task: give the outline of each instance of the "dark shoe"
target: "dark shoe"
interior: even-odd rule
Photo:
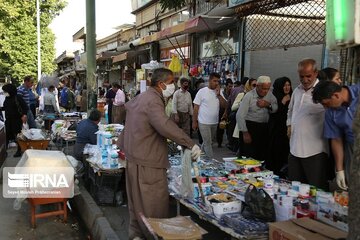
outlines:
[[[17,151],[13,156],[14,157],[20,157],[22,155],[21,151]]]

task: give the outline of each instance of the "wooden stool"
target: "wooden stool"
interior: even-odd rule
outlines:
[[[66,202],[67,204],[67,199],[65,198],[28,198],[29,204],[30,202],[31,212],[31,224],[34,229],[36,226],[36,218],[43,218],[51,216],[63,215],[64,221],[65,223],[67,220],[67,207]],[[45,212],[41,213],[36,213],[36,206],[38,205],[42,205],[51,204],[56,202],[58,206],[58,210]]]

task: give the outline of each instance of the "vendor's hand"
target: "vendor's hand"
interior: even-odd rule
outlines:
[[[262,108],[266,108],[270,106],[270,103],[267,101],[262,99],[258,99],[256,104],[257,104],[258,107]]]
[[[244,143],[249,144],[252,142],[252,138],[249,132],[243,132],[243,139]]]
[[[347,188],[348,188],[346,183],[344,171],[342,169],[341,171],[337,171],[336,174],[336,182],[339,188],[344,189],[342,190],[347,190]]]
[[[27,122],[27,115],[23,115],[21,118],[22,122],[25,123]]]
[[[192,127],[195,132],[198,128],[198,122],[197,121],[193,121],[192,126]]]
[[[200,156],[201,154],[201,150],[197,144],[196,144],[192,147],[191,151],[191,155],[192,159],[196,161]]]
[[[291,125],[287,126],[287,135],[290,140],[291,136]]]

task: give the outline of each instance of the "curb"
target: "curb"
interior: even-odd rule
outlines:
[[[103,212],[97,205],[91,196],[88,192],[83,185],[80,185],[80,191],[81,193],[73,198],[74,206],[79,214],[87,229],[90,233],[93,239],[98,240],[119,240],[119,238],[113,229],[108,221],[104,216]]]

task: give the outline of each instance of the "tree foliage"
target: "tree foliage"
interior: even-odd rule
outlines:
[[[167,9],[173,9],[177,10],[180,9],[188,4],[189,0],[159,0],[159,1],[162,11],[165,11]]]
[[[36,0],[0,0],[0,76],[8,75],[19,81],[26,75],[31,75],[35,77],[37,74],[37,42],[36,19]],[[55,41],[55,37],[49,26],[52,21],[66,5],[66,0],[40,0],[40,8],[41,16],[40,20],[41,32],[41,57],[42,73],[50,74],[55,70],[56,66],[54,63],[55,55],[55,50],[54,45]]]

